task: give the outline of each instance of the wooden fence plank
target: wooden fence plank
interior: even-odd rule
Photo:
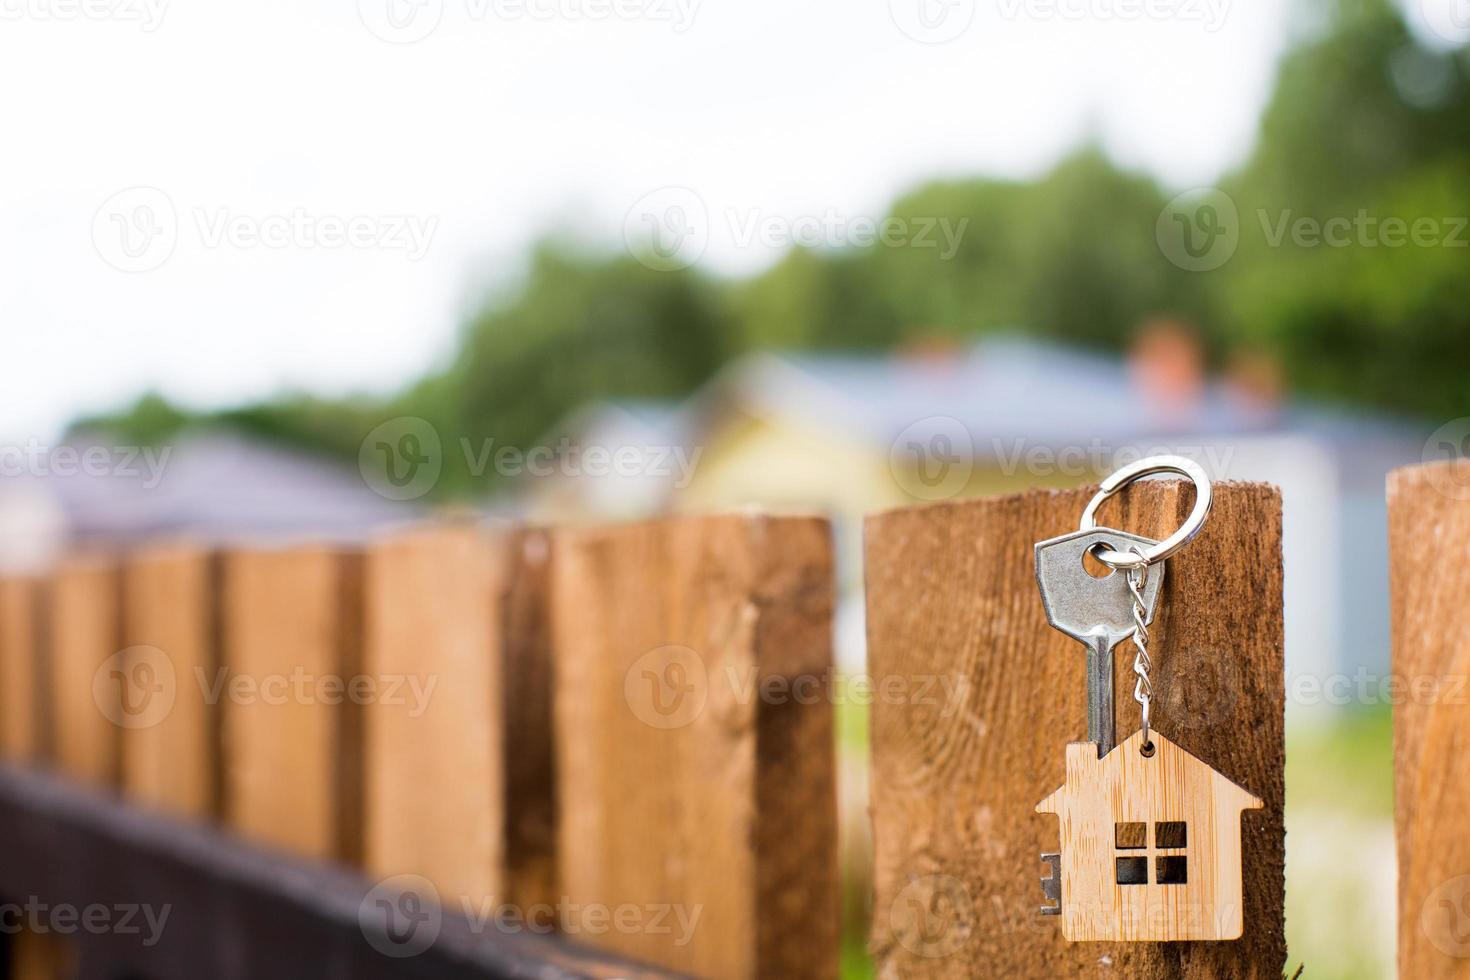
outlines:
[[[49,700],[51,696],[50,673],[45,660],[49,646],[48,584],[36,577],[11,577],[0,580],[0,753],[9,761],[34,764],[50,754],[52,727]],[[71,950],[60,936],[22,928],[11,935],[7,947],[7,975],[18,980],[53,980],[65,976],[71,964]],[[6,900],[23,902],[28,897],[11,895]]]
[[[880,977],[1055,976],[1110,975],[1149,978],[1280,977],[1285,962],[1283,779],[1284,686],[1280,496],[1273,487],[1220,483],[1213,514],[1200,537],[1169,561],[1153,642],[1156,729],[1266,802],[1243,818],[1245,931],[1236,943],[1066,943],[1054,918],[1041,918],[1040,853],[1058,850],[1057,818],[1032,813],[1037,803],[1062,784],[1066,743],[1086,738],[1084,650],[1047,625],[1034,578],[1033,544],[1074,530],[1092,489],[1026,494],[902,509],[869,518],[866,530],[869,656],[874,685],[872,802],[876,869],[873,943]],[[1160,538],[1181,523],[1194,499],[1187,483],[1149,481],[1131,488],[1103,509],[1102,524]],[[1125,646],[1116,661],[1120,739],[1139,727]]]
[[[36,762],[43,756],[43,716],[41,708],[44,702],[41,649],[43,642],[42,584],[36,579],[28,577],[0,578],[0,754],[11,761]]]
[[[51,612],[55,765],[68,776],[100,788],[115,788],[120,781],[121,747],[117,728],[98,706],[93,687],[108,680],[97,676],[110,659],[123,649],[121,622],[121,577],[118,562],[109,556],[84,554],[65,561],[54,575]]]
[[[548,531],[527,529],[506,540],[510,570],[503,580],[505,593],[501,603],[501,627],[504,662],[503,679],[506,838],[505,847],[506,894],[522,909],[555,902],[557,891],[556,843],[555,758],[553,747],[551,634],[550,611],[551,542]]]
[[[400,698],[369,704],[364,714],[365,752],[365,868],[378,875],[418,874],[430,879],[448,905],[504,898],[504,776],[501,639],[498,625],[504,582],[504,538],[475,525],[420,527],[371,544],[365,567],[366,611],[365,671],[383,683],[400,683]]]
[[[186,543],[166,543],[144,549],[126,563],[124,576],[124,654],[106,690],[110,714],[121,728],[124,796],[140,804],[202,819],[216,820],[223,809],[219,771],[220,703],[211,703],[208,686],[216,679],[219,663],[218,556],[206,548]]]
[[[1395,796],[1399,883],[1398,974],[1407,979],[1470,977],[1470,835],[1465,818],[1470,809],[1470,701],[1465,697],[1470,670],[1470,568],[1465,560],[1470,547],[1470,461],[1461,460],[1396,470],[1388,480],[1394,678],[1402,695],[1394,709]]]
[[[223,656],[232,695],[222,717],[226,824],[250,839],[300,855],[355,864],[361,857],[361,703],[369,694],[361,675],[361,556],[328,546],[305,546],[281,550],[233,551],[223,556]]]
[[[564,531],[556,539],[553,566],[553,655],[556,673],[555,719],[564,928],[576,938],[673,969],[710,977],[830,977],[836,975],[838,912],[834,751],[829,681],[834,580],[829,525],[821,519],[732,515],[679,519],[608,529]]]

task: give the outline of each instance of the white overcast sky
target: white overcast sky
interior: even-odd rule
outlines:
[[[1119,158],[1181,189],[1211,182],[1247,153],[1288,32],[1286,4],[1275,0],[1148,0],[1167,15],[1124,20],[1106,0],[1036,0],[616,0],[621,15],[598,20],[569,0],[0,0],[0,323],[7,365],[0,439],[51,438],[77,413],[113,407],[152,386],[194,405],[228,405],[297,386],[329,393],[392,388],[446,358],[465,312],[486,286],[513,273],[527,243],[554,225],[621,247],[625,217],[638,199],[665,186],[692,188],[713,216],[881,215],[895,194],[936,175],[1035,175],[1092,132]],[[249,239],[252,228],[279,232],[289,217],[367,218],[362,245],[329,247],[295,228],[269,247]],[[736,244],[725,219],[714,218],[702,263],[720,272],[745,273],[770,263],[773,250]],[[171,253],[120,254],[129,222],[161,229],[160,199],[176,221]],[[399,216],[432,230],[422,256],[400,245]],[[434,28],[416,43],[386,43],[373,30],[400,38]],[[962,31],[945,43],[920,43],[902,30],[932,37]],[[108,261],[155,266],[122,272]],[[223,218],[237,230],[216,239]]]

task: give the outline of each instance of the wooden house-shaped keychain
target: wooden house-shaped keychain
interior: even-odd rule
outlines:
[[[1061,851],[1053,866],[1057,887],[1048,892],[1059,901],[1063,935],[1070,941],[1149,941],[1228,940],[1239,938],[1243,928],[1241,845],[1241,811],[1261,807],[1263,802],[1156,732],[1150,733],[1153,755],[1145,755],[1141,730],[1100,759],[1095,742],[1072,743],[1066,747],[1066,783],[1035,807],[1037,812],[1059,815]]]
[[[1149,628],[1162,586],[1163,562],[1198,534],[1210,511],[1212,496],[1209,478],[1196,463],[1175,456],[1141,460],[1109,476],[1085,509],[1079,531],[1036,544],[1037,578],[1049,624],[1088,647],[1088,740],[1067,745],[1065,783],[1035,807],[1060,818],[1060,851],[1042,856],[1052,873],[1043,879],[1044,915],[1060,916],[1063,936],[1070,941],[1157,942],[1235,940],[1244,932],[1241,812],[1263,807],[1261,800],[1151,728]],[[1165,471],[1188,475],[1196,489],[1196,503],[1184,525],[1162,542],[1095,525],[1097,508],[1134,479]],[[1115,747],[1113,648],[1128,638],[1136,647],[1134,696],[1141,706],[1141,729]],[[1112,569],[1112,574],[1092,575],[1083,566],[1088,555]]]

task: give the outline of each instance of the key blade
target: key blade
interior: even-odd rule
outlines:
[[[1128,550],[1131,546],[1147,547],[1158,542],[1141,536],[1105,528],[1074,532],[1035,545],[1036,575],[1048,621],[1054,628],[1085,644],[1094,645],[1098,637],[1106,637],[1111,648],[1134,632],[1132,595],[1127,583],[1127,572],[1121,569],[1101,579],[1091,575],[1083,565],[1083,557],[1098,544],[1116,550]],[[1152,622],[1163,577],[1163,566],[1157,565],[1150,569],[1143,593],[1147,609],[1146,622]]]

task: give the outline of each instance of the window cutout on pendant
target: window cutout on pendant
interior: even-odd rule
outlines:
[[[1171,849],[1187,847],[1187,825],[1183,822],[1157,822],[1155,826],[1155,849]]]
[[[1180,855],[1174,856],[1161,856],[1156,859],[1156,883],[1162,885],[1187,884],[1187,857]]]
[[[1116,859],[1116,880],[1119,885],[1148,885],[1148,860],[1144,857],[1122,857]]]
[[[1115,824],[1115,848],[1122,850],[1143,849],[1147,848],[1147,824],[1140,822],[1120,822]]]

